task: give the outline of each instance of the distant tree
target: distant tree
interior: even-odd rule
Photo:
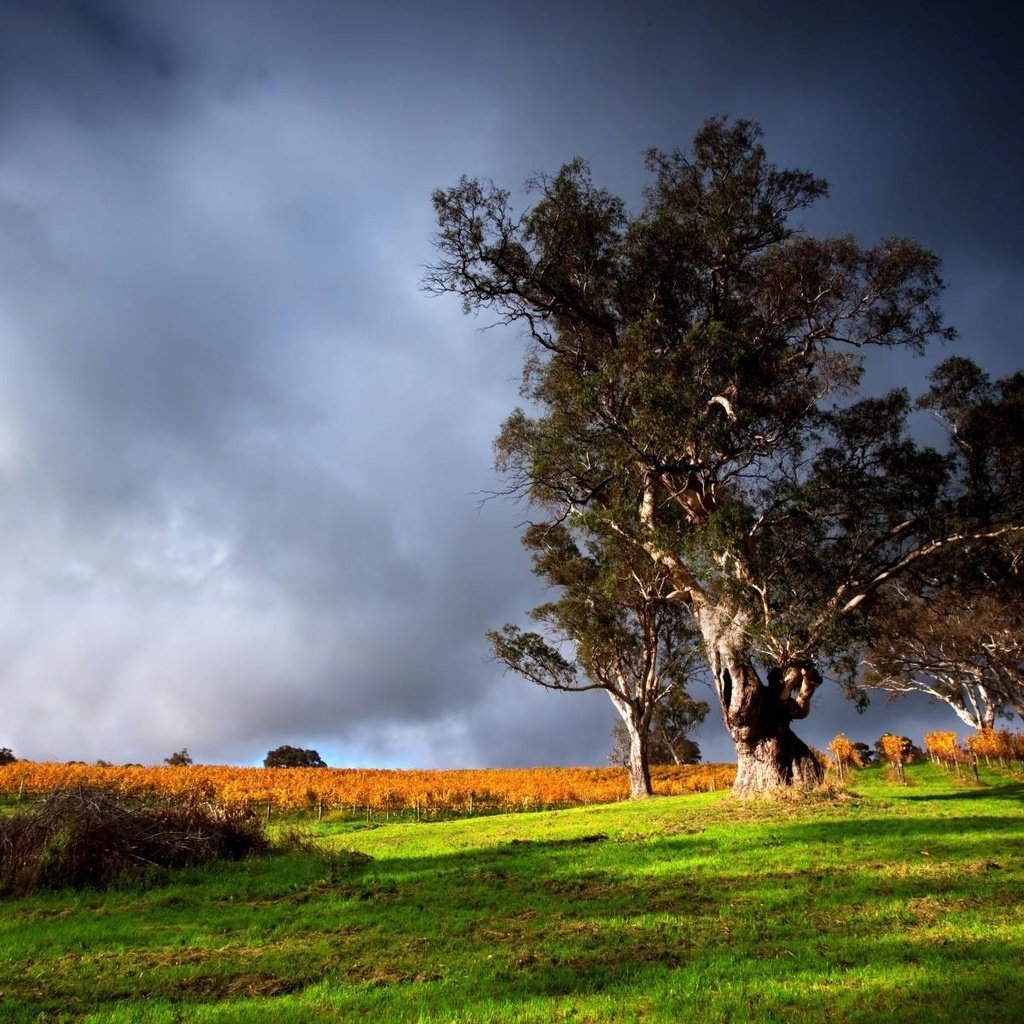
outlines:
[[[909,737],[885,733],[875,742],[874,746],[879,758],[889,761],[893,766],[906,764],[921,760],[924,756],[924,752]]]
[[[289,768],[296,767],[327,767],[325,763],[316,750],[310,749],[304,749],[287,745],[283,745],[268,752],[263,765],[268,768],[275,767]]]
[[[963,557],[942,562],[914,594],[895,586],[890,593],[891,610],[881,618],[874,642],[864,655],[864,683],[895,696],[918,691],[948,705],[962,721],[975,730],[992,729],[998,716],[1015,712],[1024,718],[1024,552],[1007,547],[988,551],[970,551]]]
[[[683,688],[671,689],[656,705],[650,723],[650,734],[648,742],[648,758],[650,764],[695,764],[700,762],[702,756],[699,744],[688,735],[701,724],[709,711],[708,703],[694,699]],[[611,733],[613,743],[608,759],[612,765],[629,766],[630,735],[622,721],[614,723]]]
[[[673,584],[667,572],[617,537],[586,530],[585,524],[548,524],[525,530],[523,542],[533,553],[534,572],[560,591],[558,598],[530,612],[544,632],[525,631],[511,624],[488,634],[496,658],[540,687],[563,691],[605,690],[619,715],[624,733],[631,799],[651,796],[650,763],[652,724],[658,705],[683,690],[700,662],[699,639],[680,603],[668,599]],[[572,659],[562,652],[571,648]]]
[[[164,759],[165,764],[172,766],[189,766],[193,764],[193,760],[187,748],[183,748],[173,753],[169,757]]]
[[[1024,716],[1024,546],[1019,535],[1008,534],[997,543],[954,548],[922,563],[913,579],[891,587],[879,607],[879,622],[865,660],[865,682],[895,695],[918,691],[949,705],[965,723],[978,730],[993,729],[997,716],[1014,711]],[[1024,493],[1024,373],[1019,372],[995,381],[969,359],[951,357],[931,374],[932,389],[918,404],[932,412],[948,429],[957,461],[965,509],[980,522],[994,522],[1004,515]]]
[[[1011,613],[999,595],[960,596],[946,589],[908,597],[905,604],[893,611],[864,659],[866,684],[895,696],[919,692],[948,705],[963,722],[975,730],[992,729],[998,716],[1013,710],[1024,711],[1024,674],[1021,669],[1024,652],[1024,628],[1018,614]]]
[[[1010,457],[979,465],[963,446],[941,451],[915,443],[908,430],[914,403],[902,388],[879,397],[859,397],[868,353],[923,351],[932,340],[952,337],[937,303],[944,287],[937,257],[911,240],[894,237],[864,248],[851,237],[816,238],[799,231],[792,219],[827,193],[827,183],[804,171],[779,169],[768,160],[757,124],[715,117],[698,131],[688,152],[648,153],[650,179],[638,210],[595,183],[581,158],[531,180],[532,206],[516,211],[509,192],[490,181],[468,178],[435,194],[437,260],[425,274],[428,291],[459,296],[465,310],[520,329],[531,340],[522,373],[523,407],[509,414],[495,442],[496,465],[513,493],[551,523],[580,522],[617,533],[672,576],[672,596],[692,617],[737,755],[737,795],[820,783],[821,765],[790,726],[809,715],[823,664],[842,662],[870,636],[874,610],[890,583],[909,576],[939,549],[1006,536],[1024,522],[1024,495],[1001,488],[1016,481]],[[982,392],[959,386],[973,371],[968,361],[935,379],[931,408],[995,411]],[[1004,474],[990,494],[983,479],[990,465]]]
[[[876,763],[878,758],[878,752],[863,742],[856,742],[852,745],[859,761],[858,763],[863,766],[868,766]]]
[[[0,765],[13,763],[18,760],[9,747],[0,747]]]

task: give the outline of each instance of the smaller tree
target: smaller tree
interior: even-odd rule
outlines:
[[[858,741],[852,744],[859,761],[860,766],[870,766],[877,762],[878,756],[877,752],[866,743]]]
[[[187,748],[183,748],[173,753],[169,757],[164,759],[165,764],[169,766],[189,766],[193,764],[193,760]]]
[[[709,710],[707,702],[695,700],[682,688],[672,688],[656,704],[650,721],[648,745],[648,764],[698,764],[702,756],[699,744],[689,736],[704,720]],[[629,767],[630,734],[622,720],[615,723],[611,731],[613,743],[608,759],[610,764]]]
[[[524,631],[511,623],[487,633],[495,658],[539,687],[565,692],[604,690],[618,713],[628,740],[628,765],[631,799],[644,798],[652,794],[649,769],[651,724],[657,706],[673,692],[683,690],[695,671],[702,651],[686,609],[669,597],[673,588],[669,574],[617,537],[563,524],[530,526],[523,536],[523,544],[533,552],[534,573],[561,591],[557,599],[533,609],[531,615],[544,632]]]
[[[1024,713],[1024,576],[1020,569],[1002,573],[965,571],[956,565],[948,581],[925,589],[922,595],[894,594],[904,602],[883,617],[873,645],[864,655],[864,683],[895,696],[919,691],[948,705],[964,723],[976,730],[993,729],[998,716],[1011,712]]]
[[[264,767],[271,768],[275,767],[290,768],[298,767],[315,768],[327,767],[325,763],[316,750],[310,749],[304,749],[288,745],[283,745],[268,752],[264,762]]]
[[[950,432],[963,495],[958,512],[962,519],[989,528],[1012,521],[1012,528],[992,529],[983,544],[936,547],[934,557],[921,563],[916,573],[892,588],[878,606],[876,634],[865,659],[867,684],[898,694],[917,690],[949,705],[963,721],[976,730],[992,730],[997,716],[1012,711],[1024,716],[1024,548],[1021,529],[1021,510],[1024,499],[1024,372],[994,381],[970,360],[955,357],[945,361],[931,374],[932,388],[918,404],[932,411]]]
[[[13,763],[18,760],[10,748],[6,747],[0,747],[0,765],[4,765]]]

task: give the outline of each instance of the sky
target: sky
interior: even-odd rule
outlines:
[[[515,403],[524,342],[516,333],[465,317],[456,298],[425,296],[420,284],[435,232],[430,193],[469,174],[518,190],[526,177],[584,155],[597,181],[635,204],[645,180],[644,150],[685,148],[704,119],[719,114],[759,121],[771,160],[828,178],[832,195],[801,220],[815,234],[851,233],[867,245],[894,234],[914,236],[944,259],[945,311],[961,340],[920,360],[896,359],[871,371],[874,382],[918,387],[941,354],[967,353],[999,376],[1021,367],[1023,253],[1021,11],[1011,3],[522,2],[511,4],[322,0],[0,0],[0,741],[22,758],[156,763],[184,746],[200,762],[254,764],[280,743],[316,748],[330,764],[435,767],[604,763],[614,714],[604,695],[545,693],[490,662],[484,634],[545,599],[517,537],[524,507],[480,497],[498,487],[490,444]],[[797,732],[822,748],[839,729],[856,739],[961,726],[950,710],[877,698],[862,719],[828,687]],[[716,711],[696,736],[709,760],[733,756]]]

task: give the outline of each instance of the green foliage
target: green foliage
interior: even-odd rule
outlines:
[[[188,766],[194,764],[193,759],[189,753],[187,747],[173,753],[169,757],[164,759],[164,763],[170,766]]]
[[[10,764],[16,762],[17,759],[10,748],[6,747],[0,747],[0,765]]]
[[[283,745],[269,751],[264,761],[264,767],[286,768],[299,767],[327,767],[325,763],[316,750],[300,748],[288,745]]]
[[[652,718],[674,692],[681,694],[679,708],[688,700],[683,693],[700,660],[699,639],[683,607],[668,597],[672,587],[669,574],[623,540],[581,521],[574,524],[546,524],[525,529],[523,543],[532,553],[535,573],[559,591],[556,599],[532,609],[531,617],[540,624],[544,633],[526,632],[511,624],[487,634],[496,658],[529,680],[548,689],[567,691],[599,689],[607,692],[621,718],[633,797],[644,797],[652,793],[649,769]],[[571,646],[574,657],[570,662],[561,648]],[[679,735],[675,749],[681,750],[684,737]],[[690,711],[698,706],[689,700]]]
[[[995,522],[1018,513],[1024,490],[1024,372],[1019,371],[995,382],[977,365],[964,357],[952,357],[939,365],[930,375],[931,389],[918,402],[920,407],[931,410],[950,429],[954,442],[962,496],[958,510],[964,518]]]

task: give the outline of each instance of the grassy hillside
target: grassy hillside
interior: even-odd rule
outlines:
[[[317,834],[334,850],[357,850],[373,859],[305,852],[165,876],[140,887],[105,893],[50,894],[0,903],[0,1021],[123,1022],[495,1021],[917,1022],[1024,1021],[1020,966],[1024,959],[1024,785],[992,773],[981,788],[956,782],[929,765],[911,767],[907,789],[887,784],[877,768],[856,775],[849,799],[747,806],[712,793],[553,812],[368,828],[324,822]]]

